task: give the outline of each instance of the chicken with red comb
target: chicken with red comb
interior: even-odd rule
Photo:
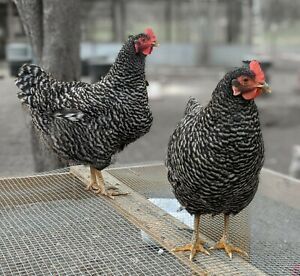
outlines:
[[[254,99],[263,92],[271,92],[265,80],[264,74],[258,61],[251,61],[247,66],[239,68],[227,73],[217,85],[207,106],[203,107],[193,98],[189,100],[185,111],[184,118],[180,121],[169,140],[166,164],[168,171],[168,178],[176,198],[189,213],[195,216],[194,223],[194,235],[191,243],[175,248],[174,251],[190,251],[190,259],[192,260],[198,251],[209,255],[208,250],[204,248],[204,243],[199,234],[200,216],[207,214],[215,215],[224,214],[224,230],[222,238],[212,249],[224,249],[231,259],[233,252],[246,255],[245,251],[229,243],[229,215],[235,215],[245,208],[252,200],[257,190],[260,171],[263,165],[264,157],[264,145],[261,131],[258,111]]]
[[[111,198],[115,196],[124,194],[112,188],[106,187],[101,171],[111,164],[114,155],[118,154],[127,146],[146,134],[150,129],[153,119],[151,109],[148,101],[147,88],[148,83],[145,76],[146,57],[151,53],[156,44],[156,38],[152,29],[148,28],[145,32],[129,37],[120,50],[118,56],[109,71],[101,80],[93,84],[78,81],[68,82],[62,82],[54,79],[52,75],[36,65],[23,65],[19,72],[16,84],[19,89],[18,96],[23,104],[28,107],[35,127],[40,133],[48,146],[62,159],[71,164],[84,164],[90,166],[91,180],[86,189],[91,190],[97,194]]]

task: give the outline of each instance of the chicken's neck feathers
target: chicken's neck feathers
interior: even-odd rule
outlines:
[[[232,91],[231,86],[228,81],[223,80],[218,84],[216,88],[212,94],[212,97],[205,109],[207,110],[209,115],[218,117],[223,116],[230,116],[241,115],[252,114],[253,116],[257,115],[257,107],[254,100],[245,100],[240,96],[234,96]]]
[[[142,54],[137,54],[135,53],[133,41],[129,39],[123,46],[120,51],[114,63],[107,74],[104,79],[111,81],[117,80],[119,82],[129,83],[134,84],[134,82],[142,79],[143,81],[145,78],[145,56]]]
[[[137,104],[144,106],[148,106],[148,98],[146,86],[145,73],[145,55],[135,53],[133,41],[129,39],[123,46],[118,55],[114,63],[105,77],[101,80],[94,84],[96,88],[94,92],[98,91],[100,99],[104,95],[114,102],[122,102],[122,105],[126,105],[133,106]]]

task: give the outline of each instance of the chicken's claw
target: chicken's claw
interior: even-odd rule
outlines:
[[[85,188],[86,191],[93,190],[99,189],[98,188],[98,186],[96,182],[91,181]]]
[[[91,172],[91,180],[89,184],[87,185],[86,190],[92,190],[95,194],[103,196],[106,196],[111,199],[114,199],[114,196],[126,195],[129,193],[125,192],[117,192],[118,188],[114,186],[105,187],[105,184],[101,171],[98,170],[91,166],[90,168]]]
[[[116,191],[117,189],[115,186],[113,190],[111,187],[106,190],[99,189],[95,191],[95,194],[103,196],[106,196],[110,198],[110,199],[114,199],[115,196],[127,195],[130,193],[126,192],[120,192]]]
[[[176,247],[172,249],[172,252],[188,251],[192,252],[190,254],[190,260],[192,261],[197,253],[200,252],[201,252],[207,255],[211,255],[210,254],[203,246],[204,241],[199,240],[199,241],[193,244],[187,244],[183,246]]]
[[[214,246],[209,248],[211,250],[220,249],[224,249],[225,251],[228,255],[231,260],[232,258],[232,253],[235,252],[246,257],[248,257],[248,253],[243,250],[228,243],[224,237],[222,237],[219,242],[217,242]]]

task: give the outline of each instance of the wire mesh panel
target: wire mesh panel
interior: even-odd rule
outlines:
[[[299,209],[290,207],[281,202],[273,200],[258,192],[250,206],[236,216],[231,218],[230,229],[230,239],[232,243],[248,251],[250,256],[249,262],[260,270],[270,275],[299,275],[300,271],[300,238],[299,234],[300,224],[300,214]],[[119,169],[111,169],[107,171],[120,181],[148,198],[160,207],[165,209],[163,204],[158,200],[153,200],[153,198],[165,198],[169,199],[169,206],[173,197],[166,175],[166,170],[163,165],[157,165],[153,166],[134,167]],[[209,216],[204,216],[201,225],[201,233],[215,241],[219,240],[221,236],[223,228],[223,216],[217,216],[213,218]],[[213,254],[219,257],[226,262],[225,256],[224,252],[213,252]],[[192,216],[187,220],[185,217],[185,223],[192,226]],[[242,272],[239,267],[239,273],[252,275],[246,268]],[[196,258],[201,260],[207,257],[201,255]],[[224,273],[230,275],[234,270],[228,273],[224,269]],[[177,243],[182,243],[179,239]]]
[[[91,192],[84,191],[84,183],[71,172],[61,172],[57,174],[0,180],[0,275],[192,275],[202,272],[209,275],[292,275],[298,275],[300,267],[299,236],[300,223],[299,210],[273,200],[261,194],[257,194],[254,201],[248,209],[234,218],[230,226],[230,239],[236,245],[249,247],[250,263],[235,255],[231,261],[223,251],[212,252],[210,256],[198,254],[194,263],[189,262],[187,253],[170,253],[170,249],[177,245],[191,241],[192,232],[191,228],[177,220],[147,200],[142,194],[149,198],[156,204],[155,199],[174,200],[167,181],[164,167],[160,165],[107,170],[103,175],[108,184],[117,185],[119,180],[120,189],[126,187],[132,191],[130,195],[112,200],[96,196]],[[201,229],[207,246],[211,246],[221,236],[223,225],[222,217],[206,217],[202,223]]]
[[[7,275],[191,275],[191,270],[186,266],[182,264],[172,255],[146,242],[142,238],[140,229],[130,223],[115,210],[110,204],[110,200],[100,198],[89,192],[85,192],[81,181],[70,174],[64,174],[12,179],[4,179],[0,181],[0,275]]]
[[[284,204],[273,200],[265,196],[258,194],[253,203],[250,210],[251,218],[251,244],[251,262],[262,270],[271,275],[300,275],[300,220],[300,213],[299,209],[291,208]]]

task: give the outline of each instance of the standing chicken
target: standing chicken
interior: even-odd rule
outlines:
[[[121,151],[129,144],[133,142],[148,132],[152,124],[152,114],[148,102],[145,74],[145,57],[151,53],[156,43],[156,37],[151,29],[146,29],[144,33],[134,36],[130,36],[120,51],[115,62],[105,77],[100,81],[94,84],[90,84],[82,82],[61,82],[56,80],[49,74],[36,65],[23,65],[16,81],[17,87],[21,90],[18,95],[22,102],[29,107],[34,125],[40,132],[46,142],[59,157],[70,162],[90,165],[91,175],[91,181],[86,190],[95,189],[97,193],[110,197],[121,194],[111,189],[105,189],[104,182],[102,177],[101,170],[110,165],[112,156]]]
[[[243,254],[247,254],[240,249],[228,243],[228,235],[229,215],[238,213],[250,203],[256,192],[259,180],[259,175],[264,159],[264,148],[258,112],[254,99],[263,92],[270,92],[270,89],[266,83],[263,71],[257,61],[251,61],[248,65],[228,73],[224,77],[219,83],[213,93],[212,98],[206,107],[202,107],[194,98],[190,99],[187,105],[184,117],[180,122],[171,137],[169,143],[166,164],[168,171],[168,177],[176,197],[183,207],[191,214],[195,216],[194,223],[194,234],[192,243],[187,245],[175,248],[174,251],[191,251],[190,256],[191,261],[198,251],[209,254],[199,237],[200,216],[206,214],[216,215],[222,213],[224,214],[224,232],[222,238],[212,249],[224,249],[231,259],[233,251]]]

